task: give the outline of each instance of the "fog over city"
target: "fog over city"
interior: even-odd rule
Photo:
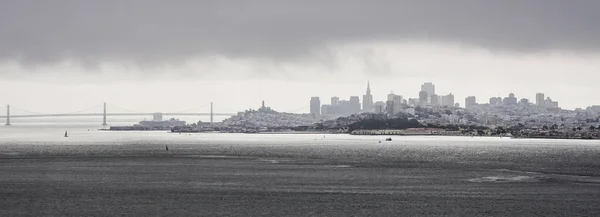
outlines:
[[[333,96],[344,98],[362,95],[369,80],[375,101],[383,101],[391,91],[406,98],[418,96],[422,82],[434,82],[438,94],[454,93],[457,102],[464,103],[465,97],[473,95],[483,102],[494,96],[506,97],[511,91],[518,98],[535,99],[535,94],[541,92],[560,102],[561,107],[567,109],[583,108],[600,103],[600,58],[600,1],[584,0],[565,1],[561,0],[489,1],[484,0],[426,1],[371,1],[367,4],[358,0],[292,1],[263,0],[255,1],[232,0],[206,1],[111,0],[97,1],[56,0],[52,1],[4,0],[0,4],[0,103],[40,112],[68,112],[96,105],[103,102],[138,111],[177,111],[215,102],[215,109],[230,112],[259,107],[262,100],[275,110],[284,111],[308,112],[309,98],[316,95],[326,100]]]

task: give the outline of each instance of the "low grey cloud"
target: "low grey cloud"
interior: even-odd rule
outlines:
[[[58,0],[46,1],[28,0],[1,0],[0,5],[0,60],[17,60],[26,64],[52,63],[67,58],[92,63],[104,61],[130,61],[151,63],[181,61],[190,57],[206,55],[222,55],[234,58],[258,57],[263,58],[299,58],[322,46],[339,43],[385,40],[416,40],[454,43],[510,52],[541,52],[555,50],[578,53],[600,52],[600,1],[592,0],[436,0],[375,0],[371,1],[355,0],[292,1],[276,0],[171,0]]]

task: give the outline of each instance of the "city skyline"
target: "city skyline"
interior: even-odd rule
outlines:
[[[242,111],[248,109],[256,109],[260,107],[260,101],[265,100],[269,102],[274,108],[274,110],[285,112],[291,111],[301,113],[310,113],[310,109],[306,105],[306,103],[302,103],[300,99],[293,100],[299,102],[286,107],[284,104],[266,97],[262,97],[258,101],[249,103],[247,107],[238,108],[220,105],[228,112],[237,111]],[[330,97],[339,97],[340,100],[348,100],[352,96],[359,97],[359,102],[362,109],[365,86],[363,82],[363,94],[358,91],[347,95],[319,96],[321,99],[321,104],[329,103]],[[377,84],[373,85],[371,81],[367,81],[370,92],[371,90],[373,104],[380,101],[385,103],[387,100],[387,96],[390,92],[383,94],[374,94],[372,92],[381,93],[381,89],[377,88]],[[464,108],[465,104],[464,100],[469,96],[474,95],[472,94],[465,97],[458,96],[451,92],[447,93],[440,93],[436,90],[436,94],[439,98],[439,102],[441,105],[443,99],[441,98],[449,94],[453,94],[455,104],[460,102],[460,106]],[[418,92],[423,83],[416,85],[410,85],[415,87],[416,94],[410,95],[391,90],[394,94],[402,96],[405,101],[411,98],[418,99]],[[488,104],[490,98],[496,97],[503,98],[509,94],[502,95],[487,97],[481,97],[475,94],[478,104]],[[524,98],[528,99],[531,104],[536,104],[536,96],[539,92],[534,93],[529,93],[534,97],[525,97],[522,95],[515,94],[518,101]],[[198,104],[193,104],[189,107],[179,107],[169,110],[162,109],[162,111],[174,111],[191,108],[198,107]],[[44,110],[36,110],[35,107],[31,108],[23,107],[27,109],[40,112],[47,112]],[[572,110],[576,108],[565,108],[561,102],[560,108]],[[144,109],[136,111],[153,112],[157,112],[154,110],[142,110]],[[591,104],[580,108],[584,109],[595,104]],[[551,95],[545,93],[541,93],[546,97],[550,97]],[[560,101],[559,99],[552,97],[550,98],[554,101]],[[61,113],[62,111],[58,110],[49,112]],[[4,103],[14,105],[23,106],[15,103]],[[434,83],[429,81],[427,83],[432,83],[438,87],[440,86]],[[98,102],[94,102],[94,104],[98,104]],[[441,87],[445,90],[448,89]],[[34,97],[33,100],[37,100]],[[548,98],[544,98],[545,101]],[[324,102],[323,99],[327,99]],[[81,109],[81,107],[75,109]]]
[[[464,98],[464,101],[456,101],[454,94],[450,93],[444,95],[440,95],[435,92],[435,84],[432,82],[426,82],[422,84],[417,98],[411,97],[406,98],[405,95],[393,93],[393,90],[388,93],[385,100],[375,100],[371,94],[371,88],[370,81],[367,81],[367,90],[365,95],[363,95],[363,103],[361,112],[372,112],[377,110],[373,103],[379,103],[387,109],[392,109],[391,114],[398,112],[393,109],[394,105],[398,106],[402,104],[415,107],[434,106],[442,106],[468,108],[477,105],[502,105],[507,106],[520,104],[533,105],[540,107],[555,108],[561,108],[558,101],[542,93],[535,93],[535,98],[532,100],[526,97],[519,97],[515,94],[511,92],[504,97],[500,96],[493,96],[485,100],[479,99],[474,95],[470,95]],[[315,110],[323,110],[335,105],[339,102],[340,96],[332,96],[331,104],[322,103],[319,101],[319,105],[313,104],[313,100],[318,100],[320,96],[313,96],[311,99],[311,114],[316,114],[312,108],[320,108]],[[366,110],[364,103],[370,102]],[[579,109],[584,109],[594,105],[590,105]],[[328,112],[321,112],[317,114],[325,114]],[[350,95],[349,98],[359,96]],[[389,102],[395,102],[390,105]]]

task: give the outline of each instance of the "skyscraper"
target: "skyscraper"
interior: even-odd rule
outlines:
[[[419,92],[419,106],[424,107],[427,105],[428,99],[428,92],[423,90]]]
[[[503,105],[506,106],[510,106],[517,105],[518,101],[518,100],[513,93],[510,93],[509,96],[504,98],[503,101]]]
[[[545,98],[544,93],[537,93],[536,96],[536,105],[541,107],[545,105]]]
[[[387,101],[393,101],[395,96],[395,95],[392,91],[391,93],[387,95]]]
[[[470,108],[471,108],[476,105],[477,105],[476,98],[475,96],[470,96],[465,99],[465,108],[469,109]]]
[[[442,106],[453,107],[454,107],[454,96],[451,92],[450,94],[443,96],[442,97],[442,101],[441,99],[442,103],[441,101]]]
[[[367,94],[363,95],[363,103],[362,108],[363,106],[363,112],[373,112],[373,101],[370,88],[370,84],[368,81],[366,93]]]
[[[339,103],[339,97],[331,97],[331,105],[334,106],[338,105]]]
[[[361,111],[361,105],[360,100],[358,96],[350,96],[349,105],[351,107],[349,107],[351,114],[360,113]]]
[[[382,102],[383,101],[379,101],[374,104],[374,112],[377,113],[384,113],[386,109],[386,103]]]
[[[501,106],[503,102],[503,101],[501,97],[493,97],[489,99],[489,104],[493,106]]]
[[[429,96],[429,101],[432,106],[439,106],[440,104],[440,97],[438,95],[434,94]]]
[[[321,115],[326,115],[331,114],[330,111],[331,105],[323,104],[321,107]]]
[[[427,92],[428,96],[434,95],[435,93],[435,85],[434,85],[430,82],[428,82],[421,85],[421,91],[423,91]]]
[[[387,95],[386,108],[386,113],[390,115],[394,115],[395,114],[394,110],[394,99],[396,95],[391,92],[391,93]]]
[[[310,114],[314,115],[315,116],[320,116],[320,110],[321,106],[319,97],[311,97],[310,106]]]

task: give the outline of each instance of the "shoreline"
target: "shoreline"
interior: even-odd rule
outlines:
[[[510,136],[482,135],[484,136],[476,135],[467,135],[445,134],[418,133],[398,133],[386,134],[382,133],[370,134],[354,134],[350,132],[341,133],[322,131],[301,131],[261,132],[235,132],[213,131],[186,132],[174,132],[167,130],[118,130],[102,129],[98,129],[98,131],[104,131],[127,132],[143,132],[147,131],[172,133],[185,134],[211,133],[226,134],[270,134],[291,135],[295,134],[302,135],[321,135],[325,134],[329,135],[338,134],[345,134],[355,136],[432,136],[455,137],[496,137],[500,138],[523,139],[542,139],[565,140],[600,140],[600,138],[572,138],[564,137],[564,138],[536,136],[537,137],[524,137]]]

